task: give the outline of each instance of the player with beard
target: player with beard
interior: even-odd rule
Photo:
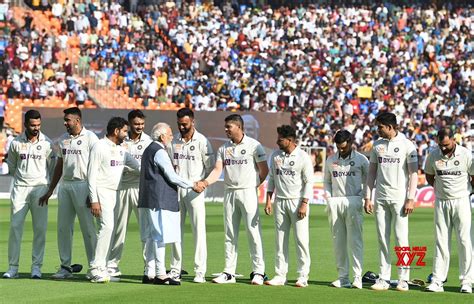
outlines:
[[[27,212],[31,211],[33,226],[32,258],[31,275],[33,279],[42,279],[41,268],[43,263],[48,217],[48,210],[47,205],[38,200],[47,190],[54,164],[53,146],[51,140],[41,132],[41,114],[35,110],[30,110],[25,113],[24,122],[25,132],[13,140],[9,148],[7,160],[10,172],[13,176],[14,184],[11,195],[10,231],[8,245],[8,252],[9,270],[3,274],[3,278],[19,278],[18,271],[23,228]]]
[[[113,232],[110,251],[107,263],[108,274],[112,277],[119,277],[121,273],[118,267],[121,259],[125,241],[129,219],[132,211],[134,212],[138,222],[140,224],[138,209],[139,185],[140,175],[138,171],[125,167],[123,173],[118,192],[119,200],[115,207],[114,214],[114,234]],[[145,123],[145,116],[141,110],[131,110],[128,115],[129,132],[122,145],[129,154],[140,163],[144,151],[152,141],[151,137],[144,133]]]
[[[178,175],[192,182],[197,182],[207,177],[214,167],[214,155],[212,147],[208,139],[202,134],[196,130],[195,125],[194,114],[192,110],[188,108],[182,108],[177,113],[177,121],[179,132],[174,138],[172,142],[172,147],[173,153],[172,158],[176,171]],[[189,214],[195,247],[194,258],[195,283],[204,283],[207,264],[206,228],[205,219],[206,215],[205,208],[205,192],[198,193],[190,189],[178,188],[179,199],[181,218],[181,231],[183,239],[185,221],[187,212]],[[183,242],[177,242],[172,244],[171,265],[171,272],[175,279],[179,278],[182,268],[182,258]]]
[[[117,192],[124,168],[126,166],[134,170],[139,170],[139,163],[121,145],[126,137],[128,130],[128,122],[124,119],[120,117],[112,117],[107,124],[107,133],[105,137],[97,142],[92,149],[88,169],[88,176],[89,194],[91,202],[91,212],[98,220],[99,230],[97,234],[97,242],[94,257],[90,265],[91,273],[91,282],[96,283],[108,282],[110,279],[106,266],[106,261],[109,251],[112,235],[114,228],[114,209],[117,203]]]

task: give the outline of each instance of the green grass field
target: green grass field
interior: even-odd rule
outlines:
[[[31,219],[28,215],[24,232],[20,265],[21,278],[16,280],[0,279],[0,303],[46,302],[51,303],[87,302],[91,303],[108,302],[189,302],[288,303],[330,302],[335,303],[370,303],[374,302],[397,303],[473,303],[473,295],[459,294],[458,263],[455,240],[453,240],[453,251],[448,282],[445,286],[445,294],[424,293],[418,288],[412,288],[407,294],[393,290],[378,292],[369,290],[367,285],[361,290],[329,288],[328,284],[337,277],[332,244],[326,215],[323,206],[311,206],[310,230],[312,262],[309,288],[294,288],[295,276],[295,256],[293,239],[290,244],[290,271],[288,276],[289,284],[283,287],[253,286],[249,284],[248,275],[251,271],[246,235],[242,222],[239,247],[240,254],[237,271],[246,277],[238,280],[237,284],[219,285],[210,283],[212,273],[221,272],[224,264],[223,227],[222,204],[207,203],[208,274],[206,284],[193,284],[193,244],[189,224],[186,228],[185,238],[184,267],[190,274],[184,277],[182,287],[142,285],[141,280],[143,266],[139,238],[138,228],[135,218],[131,221],[123,258],[120,267],[123,274],[122,281],[105,284],[92,284],[84,278],[85,270],[74,279],[66,281],[54,281],[49,279],[50,275],[55,272],[59,262],[56,240],[56,222],[57,202],[52,200],[49,207],[49,223],[43,273],[43,280],[30,280],[30,273],[32,232]],[[429,209],[418,209],[410,219],[410,241],[412,246],[427,246],[426,267],[413,269],[411,277],[425,279],[431,271],[433,248],[433,211]],[[364,232],[365,250],[364,272],[368,270],[378,272],[378,259],[375,226],[373,216],[365,216]],[[0,273],[8,269],[7,254],[9,223],[9,201],[0,199]],[[274,274],[274,229],[273,218],[262,214],[262,227],[267,273],[271,278]],[[73,262],[86,265],[81,233],[76,220],[73,255]],[[393,272],[395,278],[397,268],[393,266]],[[393,256],[393,265],[397,262]]]

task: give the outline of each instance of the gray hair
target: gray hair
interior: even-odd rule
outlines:
[[[157,123],[153,128],[151,132],[151,138],[155,141],[160,141],[161,143],[160,137],[165,134],[170,127],[167,123]]]

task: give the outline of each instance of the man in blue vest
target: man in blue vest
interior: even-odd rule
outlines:
[[[158,123],[153,127],[151,135],[153,141],[145,150],[142,156],[138,206],[139,211],[141,235],[145,244],[145,267],[142,283],[152,283],[160,285],[180,285],[180,281],[173,279],[166,274],[165,259],[165,244],[181,242],[180,216],[178,200],[177,187],[188,189],[192,188],[197,192],[203,192],[203,187],[194,186],[193,183],[179,176],[174,170],[167,148],[171,144],[173,137],[170,126],[165,123]]]

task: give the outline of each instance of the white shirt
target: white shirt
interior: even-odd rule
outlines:
[[[265,151],[262,145],[256,140],[245,135],[242,140],[238,145],[230,141],[227,142],[219,148],[216,160],[222,162],[224,173],[224,181],[227,188],[234,189],[256,188],[260,183],[257,163],[265,161],[266,159]]]
[[[98,191],[100,188],[104,188],[112,190],[117,190],[120,182],[125,165],[135,170],[139,170],[139,164],[123,147],[114,143],[106,137],[104,137],[93,146],[90,155],[90,160],[87,173],[88,173],[88,179],[90,198],[92,202],[98,202]]]
[[[175,135],[172,143],[173,157],[173,163],[179,175],[193,182],[201,180],[208,176],[214,167],[214,154],[212,146],[207,138],[196,130],[194,130],[194,133],[191,139],[187,142],[184,141],[180,134]]]
[[[426,162],[425,173],[431,175],[435,175],[435,182],[434,184],[435,194],[438,199],[449,200],[461,198],[469,196],[472,189],[469,177],[474,175],[474,165],[471,153],[468,149],[457,144],[455,150],[451,157],[444,156],[439,147],[438,147],[431,151],[427,157]]]
[[[144,133],[142,133],[140,137],[137,141],[132,140],[127,137],[122,145],[127,152],[137,161],[140,166],[142,157],[144,151],[152,141],[151,137]],[[120,188],[123,189],[131,187],[139,187],[140,175],[139,171],[135,170],[125,167],[123,173],[120,185]]]
[[[325,191],[332,197],[345,197],[356,196],[365,197],[365,185],[367,177],[369,162],[365,156],[356,151],[352,151],[350,155],[346,158],[341,158],[338,152],[327,159],[325,167],[324,184]]]
[[[13,140],[9,148],[7,161],[10,174],[12,174],[14,178],[14,185],[29,187],[49,184],[51,174],[55,164],[55,155],[53,151],[53,142],[46,136],[40,132],[37,141],[32,143],[27,138],[25,132]]]
[[[309,200],[313,197],[313,168],[310,156],[304,151],[300,147],[296,147],[290,154],[288,154],[281,150],[274,151],[270,159],[271,161],[269,175],[269,179],[267,189],[268,192],[275,192],[276,197],[282,199],[296,199],[305,198]]]
[[[98,137],[92,132],[83,127],[80,133],[76,136],[71,135],[68,133],[63,134],[58,141],[60,152],[58,152],[58,157],[63,159],[63,169],[62,178],[66,181],[85,181],[87,178],[87,168],[88,168],[90,152],[95,143],[99,141]]]
[[[377,163],[376,188],[376,197],[380,199],[391,200],[403,200],[407,197],[408,185],[408,163],[417,163],[417,153],[415,145],[400,132],[398,132],[397,136],[390,140],[382,138],[375,141],[370,156],[370,163]]]
[[[178,186],[182,188],[193,188],[193,183],[180,176],[176,173],[174,169],[169,155],[165,146],[160,142],[154,141],[158,144],[163,148],[157,151],[154,156],[154,161],[157,166],[161,168],[165,175],[171,183]]]

